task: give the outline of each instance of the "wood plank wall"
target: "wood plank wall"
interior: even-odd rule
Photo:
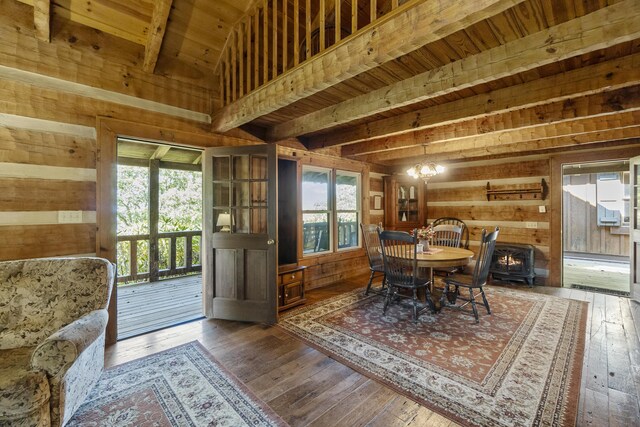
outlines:
[[[550,186],[550,163],[548,157],[530,157],[460,163],[449,166],[443,175],[432,178],[427,185],[427,219],[428,223],[439,217],[456,217],[464,221],[470,229],[470,249],[475,251],[479,244],[482,228],[492,229],[496,226],[500,226],[499,242],[523,243],[535,245],[537,284],[544,284],[548,275],[548,265],[550,238],[549,231],[549,216],[550,208],[549,197],[544,200],[523,200],[487,201],[486,192],[486,185],[488,181],[493,186],[503,186],[508,187],[539,183],[543,177]],[[536,228],[527,228],[527,222],[536,222]],[[545,206],[546,213],[539,212],[539,206]]]
[[[37,41],[33,36],[33,7],[13,1],[0,0],[0,85],[0,260],[84,254],[94,254],[96,249],[96,118],[100,116],[128,119],[135,117],[138,122],[204,133],[210,121],[211,101],[214,95],[208,84],[183,78],[172,78],[146,73],[142,69],[143,47],[57,18],[51,43]],[[82,211],[81,223],[63,224],[58,221],[58,211]]]

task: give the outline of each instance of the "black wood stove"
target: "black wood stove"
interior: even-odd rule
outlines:
[[[531,287],[534,283],[536,275],[534,269],[535,263],[534,246],[526,244],[504,243],[497,243],[495,248],[490,269],[493,279],[504,280],[516,280],[525,281]]]

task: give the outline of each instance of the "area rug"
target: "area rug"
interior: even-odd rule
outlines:
[[[285,422],[235,377],[217,362],[200,343],[196,341],[106,370],[88,398],[66,426],[105,426],[116,427],[137,426],[287,426]]]
[[[588,303],[533,293],[493,287],[486,290],[493,314],[488,315],[480,303],[480,323],[476,324],[472,316],[461,311],[445,309],[437,314],[425,313],[420,316],[417,323],[411,322],[411,310],[398,304],[391,305],[386,315],[382,315],[383,299],[377,295],[365,296],[363,290],[357,290],[300,309],[281,317],[279,325],[290,333],[367,376],[385,383],[402,394],[458,423],[468,426],[573,426],[576,420],[583,356]]]

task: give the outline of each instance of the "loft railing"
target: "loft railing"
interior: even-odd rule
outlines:
[[[158,266],[150,265],[149,246],[150,234],[132,235],[117,236],[118,248],[118,283],[139,282],[162,277],[184,275],[193,272],[199,272],[202,268],[200,259],[201,231],[181,231],[177,232],[158,233],[157,245],[159,254]]]
[[[273,80],[283,74],[353,35],[364,31],[391,13],[399,13],[422,0],[258,0],[255,8],[235,24],[228,36],[217,66],[216,71],[219,77],[221,106],[227,105]]]

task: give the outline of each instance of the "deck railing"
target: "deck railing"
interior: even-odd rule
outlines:
[[[123,235],[117,237],[118,245],[118,283],[145,281],[151,278],[181,275],[201,271],[202,267],[200,259],[201,231],[182,231],[174,232],[158,233],[158,265],[149,265],[149,238],[149,234],[133,235]]]
[[[308,253],[321,252],[330,249],[328,241],[329,236],[328,231],[328,224],[325,222],[307,223],[303,225],[303,252]],[[338,248],[354,247],[358,247],[358,235],[359,231],[357,222],[338,222]]]
[[[235,24],[227,38],[216,69],[220,86],[220,101],[223,106],[231,103],[333,46],[341,43],[344,39],[368,29],[382,18],[392,13],[399,13],[422,0],[269,0],[259,0],[253,9]]]

